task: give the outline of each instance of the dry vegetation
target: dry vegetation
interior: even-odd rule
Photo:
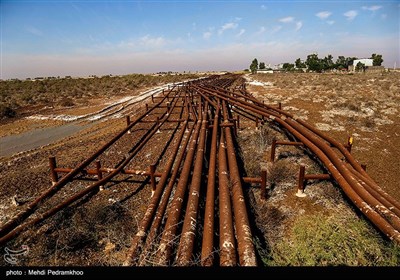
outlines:
[[[131,93],[140,88],[145,88],[167,83],[178,82],[187,79],[196,78],[199,76],[192,74],[155,76],[139,74],[133,74],[121,76],[108,76],[89,78],[70,78],[50,79],[34,81],[24,81],[18,80],[0,81],[0,120],[6,118],[14,117],[20,113],[24,113],[27,109],[40,108],[44,106],[51,107],[70,107],[76,105],[88,105],[93,98],[104,98],[118,96],[123,96]]]

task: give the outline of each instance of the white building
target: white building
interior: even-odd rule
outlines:
[[[349,66],[349,71],[355,71],[356,66],[360,61],[363,65],[364,63],[364,66],[368,67],[369,66],[373,66],[373,59],[368,58],[364,58],[362,59],[358,59],[354,60],[352,65]]]
[[[256,70],[257,74],[272,74],[273,72],[273,70],[271,69],[266,68],[268,69],[258,69]]]

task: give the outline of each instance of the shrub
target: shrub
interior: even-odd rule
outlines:
[[[373,117],[369,116],[370,117],[366,117],[363,122],[364,126],[370,129],[374,128],[376,125],[375,119]]]
[[[71,107],[75,105],[75,104],[71,98],[63,98],[58,104],[59,106],[66,107]]]
[[[294,223],[291,234],[287,239],[283,240],[271,249],[271,260],[267,263],[268,265],[291,266],[330,266],[335,265],[358,266],[374,265],[379,266],[398,266],[400,263],[400,247],[393,244],[388,244],[389,241],[382,240],[376,231],[364,220],[357,217],[352,218],[340,219],[336,216],[331,216],[327,217],[321,214],[314,216],[303,216]]]
[[[291,181],[295,178],[296,174],[296,170],[295,170],[293,165],[291,164],[286,160],[278,160],[280,161],[275,161],[270,167],[268,171],[268,177],[270,181],[271,184],[275,185],[284,182]]]
[[[11,104],[17,104],[24,106],[34,104],[47,106],[50,100],[58,101],[60,106],[68,107],[73,106],[72,102],[78,104],[82,98],[89,96],[92,97],[108,97],[117,95],[131,91],[148,86],[154,86],[162,83],[177,82],[188,79],[198,78],[198,75],[193,74],[177,75],[156,76],[137,74],[111,77],[109,75],[99,78],[93,78],[89,79],[81,78],[75,78],[47,79],[43,81],[36,81],[26,80],[28,81],[12,80],[0,81],[0,101],[5,107],[14,108]],[[71,99],[65,101],[62,98]]]
[[[15,117],[17,112],[10,107],[3,104],[0,104],[0,119],[11,118]]]

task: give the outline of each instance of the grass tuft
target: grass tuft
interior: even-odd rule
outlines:
[[[398,266],[400,263],[400,247],[382,240],[378,234],[365,220],[357,218],[344,219],[340,219],[336,216],[331,216],[327,217],[321,214],[311,216],[304,216],[298,219],[293,225],[291,233],[287,238],[279,242],[271,250],[271,258],[265,261],[267,265],[276,266],[335,266],[339,265],[354,266]]]

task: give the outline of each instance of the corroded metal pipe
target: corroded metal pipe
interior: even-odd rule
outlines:
[[[316,154],[333,175],[338,173],[336,168],[338,168],[342,171],[340,176],[334,176],[336,180],[345,192],[361,211],[383,232],[391,239],[394,239],[400,242],[400,237],[398,229],[399,224],[398,217],[380,203],[373,197],[366,193],[365,189],[360,188],[359,184],[355,181],[354,177],[349,176],[349,172],[345,170],[344,164],[332,150],[330,150],[328,145],[323,143],[304,128],[298,126],[292,119],[284,117],[280,118],[272,116],[268,116],[272,119],[277,122],[291,132],[296,137],[302,141],[306,146]],[[314,140],[318,142],[318,149],[323,148],[324,152],[320,150],[317,152],[311,148],[312,144],[306,144],[308,140],[306,140],[305,133]],[[330,156],[336,159],[334,165],[329,158],[325,154],[327,151]],[[361,197],[351,188],[355,187],[363,196]],[[268,112],[264,112],[260,114],[268,115]],[[375,210],[371,211],[373,206]],[[259,111],[261,110],[257,109],[255,110]],[[335,169],[331,169],[332,166]]]
[[[201,266],[209,266],[213,265],[214,259],[214,218],[215,196],[216,167],[217,147],[217,143],[220,106],[217,106],[214,117],[213,126],[211,145],[209,163],[209,167],[207,185],[206,201],[204,219],[203,230],[203,234],[201,254]]]
[[[183,204],[188,183],[190,172],[192,165],[199,134],[201,126],[201,122],[199,120],[196,125],[195,132],[192,137],[192,140],[190,144],[188,153],[183,166],[180,178],[179,179],[173,199],[171,203],[170,209],[165,227],[157,254],[157,261],[159,265],[166,265],[169,261],[172,253],[172,249],[175,241],[176,233]]]
[[[392,240],[396,240],[400,244],[400,233],[396,229],[368,204],[357,194],[331,161],[323,151],[304,136],[298,131],[289,125],[285,121],[278,119],[274,119],[278,122],[284,127],[293,135],[300,140],[323,162],[325,166],[335,179],[341,187],[346,194],[361,212],[369,219],[386,235]]]
[[[84,169],[80,172],[83,174],[94,175],[98,175],[98,172],[105,173],[110,173],[116,170],[114,168],[100,167],[98,170],[96,166],[96,169]],[[138,175],[145,176],[150,176],[150,171],[148,170],[140,170],[128,169],[124,169],[119,172],[122,174]],[[74,168],[56,168],[53,170],[57,173],[67,173],[71,172]],[[161,177],[163,173],[159,172],[155,172],[154,175],[156,177]]]
[[[179,135],[176,143],[173,149],[172,154],[165,167],[165,169],[150,200],[149,204],[145,213],[138,227],[138,231],[132,240],[132,244],[127,255],[124,265],[132,264],[136,261],[138,252],[141,247],[153,219],[155,213],[157,209],[158,204],[164,191],[164,189],[173,166],[185,133],[188,125],[188,114],[186,120],[183,124]],[[173,102],[172,109],[173,109],[177,102]]]
[[[379,187],[376,182],[375,182],[369,177],[367,177],[357,171],[350,166],[348,168],[353,174],[361,179],[365,185],[367,185],[366,189],[372,194],[373,191],[373,195],[378,198],[379,198],[380,195],[384,200],[389,202],[392,205],[390,206],[396,208],[396,211],[400,211],[400,202],[396,200],[391,196]],[[362,164],[361,167],[363,166]]]
[[[203,162],[207,131],[206,127],[207,121],[206,109],[203,109],[201,121],[202,122],[194,166],[191,184],[189,190],[189,194],[180,241],[178,248],[176,259],[176,264],[179,266],[186,266],[191,263],[197,226],[198,209],[200,194],[200,189],[202,180]],[[208,108],[208,102],[205,102],[205,108]]]
[[[390,209],[386,207],[376,198],[369,193],[367,191],[356,179],[351,173],[348,169],[345,164],[333,150],[324,142],[318,138],[312,133],[310,131],[303,128],[298,123],[291,119],[287,118],[284,121],[299,131],[312,142],[319,147],[334,165],[348,183],[368,205],[370,205],[398,231],[400,231],[400,218],[395,214]]]
[[[369,175],[365,170],[354,158],[345,146],[336,140],[321,132],[311,125],[300,119],[296,119],[296,121],[323,139],[328,142],[333,146],[337,148],[344,156],[346,161],[362,176],[364,183],[368,184],[372,188],[382,197],[387,201],[388,201],[395,207],[400,211],[400,202],[396,200],[388,194],[382,189],[380,187]]]
[[[254,245],[252,241],[252,235],[247,213],[247,210],[243,193],[239,169],[237,163],[236,155],[230,127],[225,127],[224,129],[226,141],[231,188],[233,205],[235,220],[235,225],[237,236],[239,259],[240,266],[256,266],[257,264]],[[229,117],[226,102],[223,100],[223,113],[224,121],[228,121]]]
[[[147,135],[143,141],[139,143],[135,148],[121,163],[116,169],[105,177],[81,191],[72,196],[61,203],[42,214],[33,219],[32,220],[19,225],[0,238],[0,245],[3,244],[23,231],[26,227],[34,225],[46,219],[84,196],[89,193],[96,190],[101,186],[102,186],[109,181],[119,173],[132,159],[143,147],[156,132],[158,127],[153,126],[153,129]],[[83,167],[78,170],[76,169],[62,178],[55,186],[67,179],[64,179],[74,172],[78,173],[85,167]],[[41,197],[48,194],[47,190],[43,195],[35,200],[44,199]],[[162,119],[161,125],[165,122],[168,117]],[[134,122],[127,127],[130,128]],[[127,128],[122,131],[126,132]],[[67,183],[68,181],[64,182]]]
[[[372,197],[368,197],[369,203],[365,203],[364,198],[359,197],[358,194],[353,193],[349,188],[351,188],[350,184],[345,180],[349,179],[357,188],[358,182],[355,182],[354,178],[352,179],[347,176],[347,179],[335,177],[339,184],[344,189],[346,193],[353,201],[360,210],[369,218],[387,235],[391,238],[399,240],[398,231],[392,226],[397,227],[398,222],[397,217],[387,209],[387,208],[378,203],[376,208],[375,204],[371,204],[386,218],[387,218],[385,214],[389,214],[389,220],[395,225],[391,225],[381,216],[377,217],[378,213],[370,210],[372,205],[368,204],[377,200]],[[292,115],[285,113],[283,118],[272,111],[262,108],[261,106],[254,106],[254,104],[246,104],[241,100],[237,100],[222,93],[219,93],[222,99],[229,99],[230,102],[259,114],[269,117],[274,121],[278,123],[286,129],[290,130],[284,121],[286,119],[290,119]],[[306,138],[300,133],[303,133],[307,130],[305,128],[301,128],[299,133],[297,130],[289,131],[304,143],[305,143],[302,139]],[[323,162],[328,169],[333,165],[330,160],[331,159],[326,158],[327,160]],[[345,148],[342,154],[344,154],[351,159],[352,157]],[[325,155],[321,150],[319,155],[317,155],[321,160]],[[275,109],[275,111],[280,111],[279,114],[284,111]],[[360,190],[365,196],[365,190]],[[344,163],[339,163],[340,167]],[[294,131],[299,134],[295,135]],[[310,149],[309,145],[306,146]],[[351,160],[348,161],[352,164]]]
[[[146,117],[148,113],[149,113],[157,107],[153,107],[148,111],[144,113],[133,121],[124,129],[114,137],[107,143],[80,164],[73,170],[44,192],[32,202],[27,205],[24,210],[21,211],[9,221],[0,227],[0,236],[2,236],[16,227],[23,221],[32,214],[40,203],[54,195],[56,192],[72,180],[74,176],[75,176],[92,162],[114,143],[124,135],[135,125],[141,120]],[[163,102],[165,98],[156,104],[159,105]]]
[[[58,175],[56,171],[55,170],[57,165],[56,162],[56,158],[54,156],[50,156],[52,157],[49,157],[49,164],[51,175],[52,180],[52,184],[55,185],[57,183],[58,179]]]
[[[355,170],[353,168],[349,167],[349,171],[355,176],[357,180],[371,195],[377,199],[386,207],[392,211],[398,216],[400,216],[400,210],[389,200],[385,198],[387,197],[381,196],[381,195],[376,189],[371,187],[367,182],[369,178],[366,178]],[[389,198],[391,198],[390,195]]]
[[[165,185],[175,161],[177,153],[179,152],[180,145],[186,130],[188,122],[184,122],[176,144],[169,160],[166,165],[165,169],[158,183],[154,193],[150,201],[146,211],[138,227],[138,232],[133,238],[131,247],[128,253],[128,256],[125,262],[125,266],[131,264],[135,261],[137,252],[142,244],[148,230],[150,226],[159,202],[164,190]]]
[[[159,231],[160,226],[166,210],[168,203],[173,187],[176,183],[176,179],[179,173],[179,169],[187,153],[185,152],[190,140],[191,135],[194,129],[193,125],[187,132],[186,138],[184,142],[181,147],[182,151],[177,159],[176,164],[177,167],[172,171],[172,174],[168,184],[165,188],[164,192],[159,203],[155,216],[151,225],[148,232],[145,244],[139,257],[138,265],[143,265],[143,263],[147,261],[146,257],[147,258],[149,254],[150,246],[154,245],[154,241]],[[136,256],[133,256],[132,259],[136,259]]]
[[[226,146],[224,136],[224,132],[222,129],[220,140],[218,155],[218,169],[219,191],[219,217],[220,219],[219,226],[220,262],[220,266],[234,266],[237,264],[236,253],[236,244],[234,234],[233,222],[233,218],[229,185],[230,184],[228,171],[228,167],[226,155]]]

